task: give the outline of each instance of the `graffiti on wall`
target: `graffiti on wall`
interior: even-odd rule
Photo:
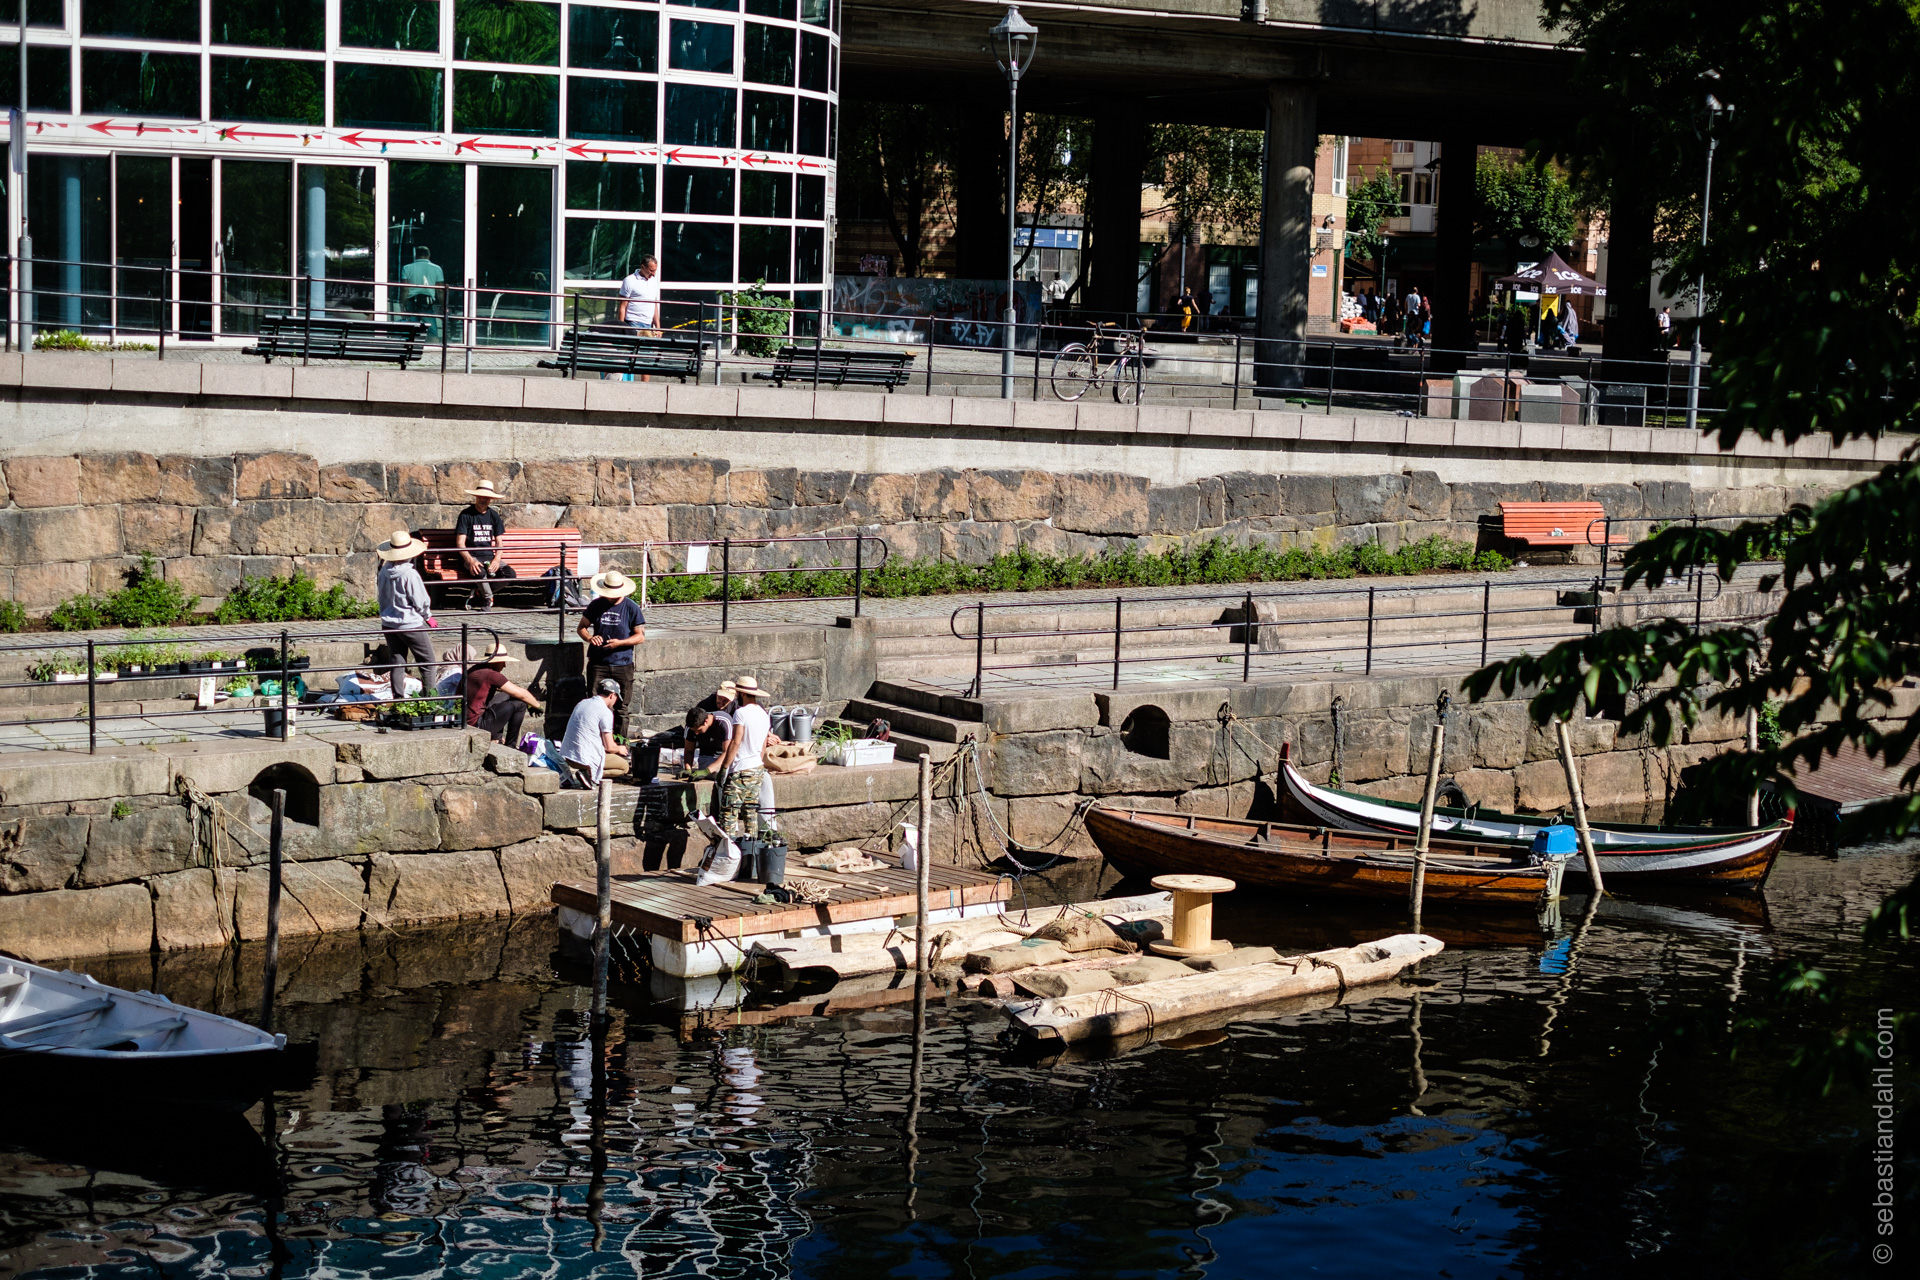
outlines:
[[[1002,345],[1002,317],[1007,304],[1007,285],[996,281],[840,275],[834,279],[834,330],[841,336],[905,343],[927,343],[930,331],[939,345],[993,348]],[[1015,287],[1016,346],[1030,349],[1035,343],[1044,304],[1041,284],[1022,280]]]

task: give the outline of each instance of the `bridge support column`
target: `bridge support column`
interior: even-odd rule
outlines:
[[[1608,212],[1607,305],[1602,354],[1601,420],[1604,424],[1639,426],[1645,424],[1645,394],[1631,384],[1661,383],[1660,370],[1645,362],[1667,359],[1667,353],[1656,349],[1657,330],[1649,300],[1652,272],[1654,211],[1637,166],[1625,164],[1614,175],[1612,204]]]
[[[1133,312],[1137,301],[1141,184],[1146,162],[1147,143],[1146,120],[1136,104],[1116,101],[1102,104],[1096,108],[1089,207],[1088,281],[1081,294],[1088,308],[1104,312]]]
[[[963,279],[1004,281],[1007,273],[1008,248],[1005,223],[1003,156],[1006,148],[1006,110],[1001,106],[974,102],[958,108],[958,139],[955,157],[956,274]]]
[[[1276,389],[1300,387],[1308,313],[1309,269],[1313,243],[1311,214],[1316,137],[1316,98],[1312,88],[1300,83],[1276,82],[1269,86],[1264,164],[1264,183],[1257,327],[1255,385]]]
[[[1435,279],[1432,300],[1434,310],[1432,367],[1435,372],[1452,373],[1463,367],[1463,356],[1457,353],[1475,348],[1474,333],[1471,323],[1473,228],[1477,215],[1477,147],[1467,131],[1456,129],[1442,136]]]

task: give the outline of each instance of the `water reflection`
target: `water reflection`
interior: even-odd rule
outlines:
[[[1556,922],[1445,917],[1432,923],[1453,945],[1401,985],[1291,1007],[1120,1054],[1018,1059],[993,1008],[895,984],[808,1016],[765,1022],[716,985],[717,1009],[691,1012],[644,986],[616,987],[609,1025],[598,1029],[545,920],[292,942],[282,957],[280,1025],[316,1048],[311,1077],[277,1094],[271,1142],[194,1117],[151,1116],[90,1139],[58,1121],[0,1136],[0,1272],[71,1276],[172,1273],[349,1277],[480,1276],[1265,1275],[1299,1271],[1378,1276],[1585,1274],[1681,1265],[1711,1275],[1839,1268],[1869,1243],[1863,1196],[1840,1174],[1861,1161],[1858,1098],[1805,1099],[1781,1093],[1779,1055],[1752,1051],[1729,1062],[1708,1044],[1790,958],[1817,956],[1865,1010],[1913,989],[1912,952],[1861,947],[1856,929],[1879,896],[1912,874],[1912,850],[1783,860],[1764,903],[1570,899]],[[1238,941],[1318,948],[1400,929],[1392,909],[1315,908],[1237,895],[1221,902],[1217,931]],[[90,965],[102,979],[241,1014],[255,1004],[260,956],[250,951]]]

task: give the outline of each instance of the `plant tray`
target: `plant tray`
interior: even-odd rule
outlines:
[[[382,716],[382,723],[391,728],[412,730],[455,727],[456,717],[449,713],[431,713],[418,715],[402,715],[386,714]]]
[[[836,753],[837,763],[846,767],[862,767],[890,763],[895,759],[896,744],[872,739],[856,739],[841,744]]]

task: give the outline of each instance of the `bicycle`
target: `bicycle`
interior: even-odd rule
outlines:
[[[1109,323],[1090,327],[1089,341],[1065,345],[1055,357],[1050,374],[1050,383],[1054,396],[1063,401],[1077,401],[1093,388],[1111,379],[1114,401],[1124,405],[1138,404],[1141,397],[1141,373],[1144,369],[1145,344],[1143,331],[1103,334],[1101,329],[1117,327]],[[1103,366],[1100,346],[1103,341],[1114,344],[1114,351]]]

